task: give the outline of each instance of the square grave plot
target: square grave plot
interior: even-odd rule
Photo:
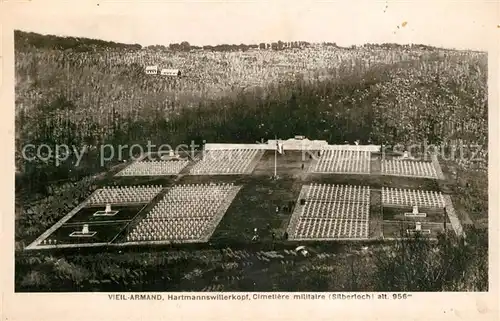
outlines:
[[[287,230],[290,240],[318,240],[329,239],[333,240],[338,239],[367,239],[369,233],[370,187],[366,186],[322,184],[314,184],[303,186],[293,214]]]
[[[132,227],[127,235],[127,242],[206,242],[211,236],[241,187],[230,184],[189,184],[187,185],[178,185],[171,187],[162,200],[157,203],[147,214]]]
[[[371,153],[368,151],[342,150],[327,149],[321,151],[321,155],[315,166],[312,168],[312,172],[321,173],[338,173],[361,174],[370,174]]]
[[[440,178],[433,163],[431,162],[409,160],[399,159],[392,159],[390,160],[382,160],[381,165],[381,170],[384,175],[402,176],[411,177],[418,177],[433,178],[437,179]]]

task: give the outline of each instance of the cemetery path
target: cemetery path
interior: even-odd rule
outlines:
[[[453,204],[450,196],[449,195],[445,195],[444,197],[446,209],[451,225],[457,235],[460,236],[464,234],[462,226],[453,206]]]

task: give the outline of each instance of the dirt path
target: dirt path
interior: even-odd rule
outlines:
[[[464,235],[463,229],[459,219],[456,213],[450,196],[445,194],[444,198],[446,210],[447,213],[451,224],[453,229],[458,236],[463,235]]]

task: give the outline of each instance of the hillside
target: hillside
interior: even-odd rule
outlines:
[[[487,290],[487,252],[488,200],[487,149],[488,143],[487,58],[485,53],[445,50],[421,46],[373,45],[351,48],[340,48],[332,44],[296,46],[284,49],[234,51],[236,47],[226,46],[227,50],[187,50],[185,45],[149,48],[78,38],[66,38],[16,32],[16,162],[19,172],[16,176],[16,291],[122,291],[187,290],[191,291],[300,290],[358,291]],[[100,164],[100,145],[109,144],[113,146],[139,144],[188,144],[192,141],[250,143],[275,137],[288,138],[299,134],[337,144],[359,140],[364,144],[403,145],[422,155],[426,144],[432,144],[441,149],[440,160],[447,179],[434,186],[450,195],[469,236],[467,244],[455,239],[442,238],[434,245],[418,240],[386,246],[374,244],[367,253],[357,247],[338,245],[317,246],[318,255],[310,260],[301,260],[280,247],[269,260],[269,249],[148,249],[148,253],[106,251],[59,253],[24,254],[23,247],[60,219],[114,173],[102,174],[128,157]],[[271,201],[298,187],[299,183],[265,181],[269,175],[262,175],[246,190],[216,235],[221,241],[228,236],[241,237],[240,230],[233,230],[235,224],[248,229],[247,215],[265,226]],[[75,154],[59,165],[50,156],[46,162],[23,160],[21,150],[27,144],[65,144],[80,148],[88,144],[92,147],[77,167]],[[144,75],[144,67],[151,64],[182,69],[183,77],[176,80]],[[394,259],[393,253],[401,253],[408,261]],[[410,267],[412,276],[399,275]],[[255,196],[266,196],[266,202],[261,202]],[[339,180],[356,179],[338,175]]]

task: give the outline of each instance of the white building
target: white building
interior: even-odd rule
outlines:
[[[147,66],[145,71],[146,73],[147,74],[151,75],[158,74],[158,66]]]
[[[163,76],[180,77],[181,75],[181,73],[179,69],[162,69],[161,71],[161,75]]]
[[[247,149],[270,150],[276,150],[279,142],[285,152],[288,151],[305,151],[309,150],[313,151],[318,150],[340,150],[357,151],[380,152],[381,146],[379,145],[329,145],[326,140],[310,140],[304,136],[298,135],[292,138],[285,140],[278,140],[278,142],[273,139],[267,141],[267,143],[243,144],[215,143],[207,143],[203,146],[205,150],[224,150]]]

